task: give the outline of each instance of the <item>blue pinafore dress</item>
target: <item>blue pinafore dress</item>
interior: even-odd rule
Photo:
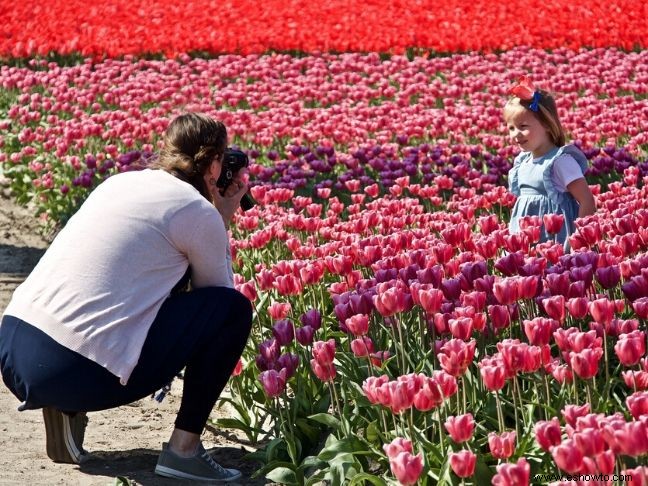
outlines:
[[[557,147],[541,157],[534,160],[532,152],[522,152],[515,158],[513,166],[509,172],[509,191],[516,195],[517,199],[511,213],[509,228],[509,233],[516,233],[520,231],[519,224],[519,218],[535,215],[541,217],[546,214],[562,214],[565,221],[561,230],[555,237],[555,241],[565,245],[568,250],[568,238],[575,230],[574,222],[578,215],[579,205],[575,198],[568,192],[562,192],[557,189],[552,178],[553,170],[553,165],[561,155],[568,154],[576,160],[584,174],[588,166],[588,162],[583,152],[573,145],[567,145],[562,147]],[[543,225],[541,229],[540,242],[554,240],[554,236],[547,233]]]

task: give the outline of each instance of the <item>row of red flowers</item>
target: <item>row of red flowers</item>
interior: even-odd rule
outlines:
[[[431,49],[438,52],[451,52],[475,50],[491,51],[525,45],[541,48],[619,47],[629,49],[646,47],[645,3],[640,0],[555,0],[533,4],[521,0],[506,2],[446,0],[442,2],[420,0],[414,4],[384,0],[365,2],[286,0],[269,0],[262,2],[239,0],[225,5],[207,0],[199,0],[181,4],[167,0],[152,3],[141,0],[98,0],[89,8],[87,2],[55,0],[45,2],[26,0],[18,3],[1,0],[0,5],[3,21],[0,31],[0,57],[25,57],[56,52],[64,55],[78,53],[87,56],[118,56],[126,54],[163,53],[168,56],[194,51],[206,51],[212,53],[260,53],[268,50],[402,52],[409,48]]]

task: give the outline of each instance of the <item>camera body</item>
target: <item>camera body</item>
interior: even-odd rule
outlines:
[[[220,176],[215,184],[219,187],[222,194],[230,186],[239,170],[249,166],[249,160],[247,154],[240,150],[229,148],[227,148],[224,153]],[[251,209],[254,205],[254,202],[250,195],[246,193],[241,200],[241,207],[245,210]]]

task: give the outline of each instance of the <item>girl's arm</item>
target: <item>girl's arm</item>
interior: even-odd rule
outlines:
[[[579,202],[579,212],[578,217],[582,217],[593,214],[596,210],[594,197],[589,187],[585,178],[580,178],[571,182],[566,188],[569,193]]]

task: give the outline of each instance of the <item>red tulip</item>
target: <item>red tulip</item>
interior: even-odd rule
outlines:
[[[494,486],[529,486],[530,466],[525,458],[519,458],[516,464],[508,463],[501,464],[496,467],[497,473],[491,480],[491,484]]]
[[[588,456],[593,457],[603,452],[607,447],[604,439],[601,430],[592,427],[588,427],[573,433],[572,438],[577,446],[584,456]],[[580,426],[579,422],[576,423]]]
[[[371,376],[364,380],[362,388],[366,396],[370,403],[375,404],[380,403],[378,395],[378,391],[382,385],[389,382],[389,377],[386,375],[382,375],[379,377]]]
[[[460,301],[462,306],[467,307],[473,307],[476,312],[480,312],[484,310],[487,296],[485,292],[477,291],[462,293],[460,297]]]
[[[445,428],[455,443],[461,443],[471,439],[474,431],[475,423],[472,414],[468,413],[463,415],[448,417],[445,423]]]
[[[432,379],[436,382],[442,393],[445,398],[448,398],[456,393],[458,388],[457,383],[455,377],[442,370],[438,370],[433,372]]]
[[[558,418],[554,417],[549,421],[541,421],[537,422],[534,428],[536,440],[543,450],[549,452],[552,446],[555,446],[561,443],[561,428]]]
[[[454,473],[461,478],[466,478],[472,476],[474,473],[477,456],[472,452],[468,450],[462,450],[462,451],[450,454],[450,465]]]
[[[516,445],[515,447],[516,432],[513,431],[509,432],[505,432],[499,435],[492,432],[488,434],[488,442],[490,451],[493,456],[498,459],[506,459],[513,455]]]
[[[624,424],[620,429],[614,431],[614,437],[620,449],[621,454],[633,457],[638,457],[648,453],[648,425],[642,421],[633,421]]]
[[[257,294],[255,286],[253,281],[249,281],[240,285],[239,291],[253,303],[257,298]]]
[[[241,374],[243,369],[243,364],[241,359],[239,359],[236,364],[234,369],[232,372],[232,376],[237,376]]]

